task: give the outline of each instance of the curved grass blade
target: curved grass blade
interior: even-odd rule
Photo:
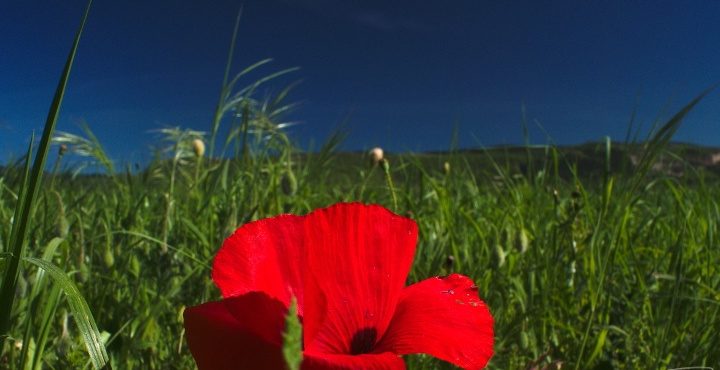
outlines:
[[[244,99],[246,99],[251,95],[262,85],[274,79],[295,71],[299,70],[299,67],[292,67],[285,69],[281,70],[263,77],[257,80],[251,84],[241,89],[226,101],[222,109],[221,113],[227,112],[237,105]]]
[[[31,365],[31,369],[36,370],[42,369],[44,355],[48,342],[49,335],[54,322],[52,322],[61,299],[61,293],[62,289],[57,285],[53,285],[52,287],[46,295],[47,299],[41,310],[39,311],[40,323],[39,329],[37,334],[36,347],[32,357]],[[22,363],[27,366],[26,362]]]
[[[0,289],[0,348],[4,342],[4,338],[10,328],[10,318],[15,296],[14,293],[18,275],[20,262],[30,221],[30,215],[42,181],[42,177],[53,131],[55,127],[69,77],[82,33],[93,1],[89,0],[69,54],[52,102],[49,111],[36,157],[33,163],[32,172],[28,178],[27,187],[23,186],[23,197],[17,202],[20,207],[19,218],[15,218],[11,233],[12,237],[11,246],[13,255],[9,260]]]
[[[27,257],[22,259],[44,270],[64,292],[69,302],[71,311],[74,317],[87,348],[91,360],[95,369],[100,369],[107,365],[109,359],[104,346],[97,326],[87,303],[76,286],[70,279],[65,272],[58,267],[51,263],[42,259]]]
[[[636,171],[636,175],[630,189],[631,190],[625,194],[632,195],[639,189],[643,179],[650,169],[654,161],[670,142],[685,117],[702,99],[716,88],[719,84],[715,84],[702,92],[680,110],[672,117],[656,132],[648,143],[646,148],[643,153]]]
[[[229,94],[234,87],[238,80],[243,76],[264,65],[269,63],[274,60],[271,58],[266,58],[255,63],[247,67],[243,70],[237,74],[233,78],[230,82],[226,84],[226,93]]]
[[[53,317],[60,298],[60,291],[57,285],[53,286],[49,293],[45,292],[45,270],[39,269],[36,274],[34,283],[29,297],[30,307],[28,310],[30,317],[25,330],[24,341],[29,343],[34,338],[34,334],[36,319],[39,319],[40,327],[35,341],[34,353],[30,354],[27,347],[23,347],[20,358],[20,363],[27,368],[28,362],[27,357],[32,355],[32,360],[30,369],[39,369],[43,353],[45,348]],[[58,247],[64,243],[66,243],[65,239],[55,237],[51,240],[45,248],[42,259],[50,263]],[[43,296],[47,299],[43,307],[39,308],[40,292],[44,292]],[[37,314],[41,311],[42,315]]]

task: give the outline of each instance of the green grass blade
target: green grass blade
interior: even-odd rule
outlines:
[[[653,136],[647,145],[647,147],[642,156],[636,172],[635,180],[630,190],[627,194],[632,195],[638,190],[643,180],[650,169],[653,163],[660,153],[669,143],[685,117],[702,99],[718,86],[714,85],[704,91],[687,104],[665,123]]]
[[[27,191],[27,184],[29,177],[30,163],[33,149],[34,133],[32,134],[28,149],[23,174],[22,183],[14,210],[13,223],[10,233],[10,243],[8,247],[13,248],[13,252],[6,252],[9,266],[5,267],[5,262],[2,266],[6,268],[0,289],[0,322],[0,350],[3,346],[4,341],[8,334],[10,318],[12,314],[13,301],[18,277],[18,268],[20,256],[14,247],[18,245],[15,242],[19,231],[17,226],[18,220],[22,219],[23,207],[23,200]]]
[[[241,89],[226,101],[224,106],[222,109],[222,113],[223,113],[231,109],[244,100],[248,99],[260,86],[272,80],[285,75],[299,70],[299,67],[292,67],[285,69],[281,70],[263,77],[257,80],[253,83]]]
[[[222,106],[223,107],[230,91],[228,84],[228,80],[234,54],[234,50],[236,42],[241,16],[242,16],[243,6],[241,6],[238,12],[229,48],[221,91],[221,95],[217,104],[212,123],[211,132],[209,152],[210,157],[214,156],[215,144],[218,131],[223,112]]]
[[[297,301],[293,296],[286,318],[286,328],[283,334],[283,356],[290,370],[299,370],[302,360],[302,327],[297,316]]]
[[[24,346],[21,355],[20,364],[28,368],[28,365],[32,364],[29,369],[39,369],[49,333],[53,322],[54,314],[60,298],[60,289],[58,285],[53,286],[49,293],[45,290],[45,270],[39,269],[36,274],[29,298],[31,303],[29,310],[29,319],[23,341],[26,343],[35,342],[34,353],[30,354]],[[51,240],[45,248],[42,259],[46,261],[51,262],[56,252],[58,247],[67,242],[64,239],[55,237]],[[28,355],[32,355],[32,362],[28,361]]]
[[[33,150],[34,138],[34,133],[33,131],[28,149],[25,162],[20,190],[18,191],[17,200],[14,211],[13,220],[18,220],[22,218],[22,213],[23,209],[22,204],[22,199],[24,198],[27,187],[27,183],[29,178],[31,158]],[[16,226],[16,222],[13,221],[9,239],[9,247],[14,245],[14,240],[18,231]],[[13,256],[13,252],[7,252],[9,259]],[[1,331],[0,336],[3,334]],[[7,280],[3,280],[4,283]]]
[[[231,81],[225,85],[226,89],[225,91],[228,95],[239,80],[239,79],[258,68],[273,61],[273,58],[266,58],[255,63],[247,67],[233,77]]]
[[[38,370],[42,368],[44,353],[48,343],[48,338],[54,323],[54,317],[61,298],[61,288],[55,284],[47,294],[47,301],[43,307],[39,317],[41,317],[39,330],[37,335],[36,346],[32,359],[31,368],[34,370]]]
[[[68,299],[73,316],[78,326],[84,340],[93,365],[97,369],[101,369],[108,363],[108,357],[96,324],[88,305],[77,287],[64,272],[58,267],[45,260],[31,257],[26,257],[24,260],[44,270],[63,291]]]
[[[24,189],[24,195],[19,202],[23,204],[19,219],[14,220],[12,233],[14,237],[11,247],[13,255],[10,259],[4,275],[2,286],[0,290],[0,346],[2,345],[4,336],[9,331],[11,313],[14,301],[15,284],[19,273],[19,265],[30,220],[30,214],[41,184],[45,164],[53,132],[55,127],[69,77],[81,36],[88,16],[92,1],[90,0],[84,14],[69,54],[49,111],[36,157],[33,163],[32,171],[28,180],[27,189]]]

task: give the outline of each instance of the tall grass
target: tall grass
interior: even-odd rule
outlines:
[[[508,159],[498,150],[477,154],[454,152],[441,155],[390,155],[392,166],[378,172],[362,154],[335,153],[333,141],[317,154],[304,154],[292,145],[292,140],[261,113],[255,112],[247,118],[248,138],[237,134],[227,146],[246,145],[248,155],[226,160],[196,157],[187,144],[200,133],[179,129],[164,132],[165,154],[138,173],[75,177],[60,173],[54,180],[54,189],[41,188],[28,240],[30,257],[49,249],[40,247],[59,237],[63,238],[46,260],[69,272],[91,308],[105,339],[110,363],[116,368],[188,368],[193,364],[183,340],[182,308],[219,297],[209,278],[210,263],[223,238],[244,222],[285,212],[302,213],[343,199],[379,203],[415,218],[420,228],[420,240],[409,282],[452,271],[466,273],[476,280],[496,319],[497,346],[491,368],[562,367],[583,368],[603,367],[654,368],[711,365],[719,362],[720,292],[717,240],[719,214],[717,176],[688,166],[685,177],[678,178],[651,171],[651,165],[627,174],[603,164],[599,172],[585,173],[559,147],[533,151],[534,174],[526,177],[526,158]],[[16,311],[2,358],[9,367],[21,367],[22,351],[32,345],[45,348],[39,363],[57,368],[85,365],[87,358],[80,333],[71,323],[76,319],[48,285],[39,287],[38,272],[27,268],[19,274]],[[0,215],[8,221],[22,185],[22,167],[12,166],[3,171]],[[410,356],[411,368],[449,368],[425,356]],[[39,311],[47,320],[30,331],[26,329]],[[596,155],[610,162],[610,145],[600,145]],[[4,226],[0,239],[8,241],[9,230]],[[630,146],[639,152],[656,146]],[[679,125],[681,116],[669,120],[668,125]]]
[[[9,164],[0,174],[0,263],[3,273],[0,319],[4,320],[0,368],[74,368],[111,366],[118,369],[192,368],[193,362],[183,339],[182,313],[185,306],[220,298],[209,277],[211,261],[223,239],[242,223],[287,212],[302,214],[334,202],[356,200],[382,204],[418,221],[421,237],[408,283],[455,270],[473,277],[496,319],[496,354],[489,366],[496,369],[611,368],[671,368],[720,364],[720,250],[718,246],[720,188],[716,174],[686,165],[683,178],[652,171],[686,113],[703,97],[693,100],[643,144],[617,146],[608,140],[591,153],[599,157],[600,173],[592,172],[559,147],[522,148],[519,154],[494,150],[471,154],[454,149],[439,155],[392,154],[383,168],[372,167],[362,154],[336,152],[344,133],[338,132],[314,154],[299,151],[287,131],[286,113],[294,106],[285,102],[291,87],[258,100],[259,86],[292,70],[283,70],[239,88],[249,72],[269,64],[261,60],[225,82],[207,133],[179,128],[162,129],[157,158],[140,171],[115,167],[88,126],[82,135],[56,134],[55,141],[69,146],[68,152],[58,152],[57,169],[63,156],[80,155],[80,161],[101,163],[106,172],[90,176],[59,170],[43,181],[44,162],[64,87],[62,81],[31,173],[29,150],[24,163]],[[445,369],[451,366],[421,355],[407,358],[410,369]],[[642,159],[633,171],[624,171],[617,158],[632,151]],[[193,150],[194,139],[211,142],[207,157]],[[66,81],[79,38],[78,34],[62,80]],[[222,124],[230,134],[221,139]]]
[[[64,292],[72,312],[80,329],[81,336],[89,353],[90,360],[96,369],[106,365],[108,358],[97,328],[87,304],[78,289],[62,270],[50,262],[57,247],[62,240],[53,239],[46,248],[43,258],[24,257],[29,230],[37,221],[36,204],[45,169],[45,163],[65,91],[79,43],[92,3],[89,1],[83,16],[51,104],[38,149],[30,172],[30,164],[33,152],[33,137],[26,155],[22,181],[17,194],[8,240],[8,247],[3,248],[8,259],[0,289],[0,346],[4,346],[12,320],[25,313],[25,331],[23,338],[27,340],[25,347],[20,347],[20,362],[25,368],[36,369],[41,367],[44,349],[49,331],[50,320],[58,303],[60,291]],[[35,273],[33,288],[24,303],[29,307],[18,315],[13,312],[15,299],[21,280],[21,261],[25,261],[39,268]],[[41,293],[44,273],[51,275],[55,285],[51,288],[49,297],[43,303]],[[40,311],[38,305],[44,305],[44,310]]]

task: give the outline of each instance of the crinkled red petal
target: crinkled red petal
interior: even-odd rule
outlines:
[[[250,369],[285,370],[286,368],[281,348],[281,337],[284,326],[284,317],[286,309],[282,303],[272,299],[261,293],[251,293],[249,294],[187,308],[184,313],[184,322],[188,346],[200,370]]]
[[[226,239],[216,256],[213,265],[212,278],[225,298],[236,296],[255,291],[260,291],[288,306],[292,295],[298,299],[298,311],[301,316],[303,312],[302,272],[304,268],[304,237],[303,216],[282,215],[249,223],[237,229],[233,235]]]
[[[392,353],[369,354],[357,355],[339,355],[317,354],[309,354],[305,353],[301,367],[302,370],[403,370],[406,368],[403,359],[397,355]]]
[[[305,277],[304,298],[306,303],[303,321],[305,349],[315,353],[346,354],[359,354],[369,352],[383,335],[389,324],[394,312],[412,262],[417,238],[417,227],[414,221],[397,215],[380,206],[355,203],[341,203],[327,208],[314,211],[305,217],[306,273]]]
[[[493,319],[486,305],[478,296],[477,289],[468,277],[456,273],[444,278],[431,278],[412,285],[404,289],[391,324],[378,346],[375,350],[392,352],[403,355],[408,354],[425,353],[467,369],[482,369],[492,356],[494,339],[493,328]]]

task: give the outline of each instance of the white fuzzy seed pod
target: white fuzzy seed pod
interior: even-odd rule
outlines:
[[[379,147],[374,147],[376,148],[371,149],[369,153],[372,161],[373,165],[377,165],[381,162],[382,162],[384,158],[384,154],[383,149]]]

